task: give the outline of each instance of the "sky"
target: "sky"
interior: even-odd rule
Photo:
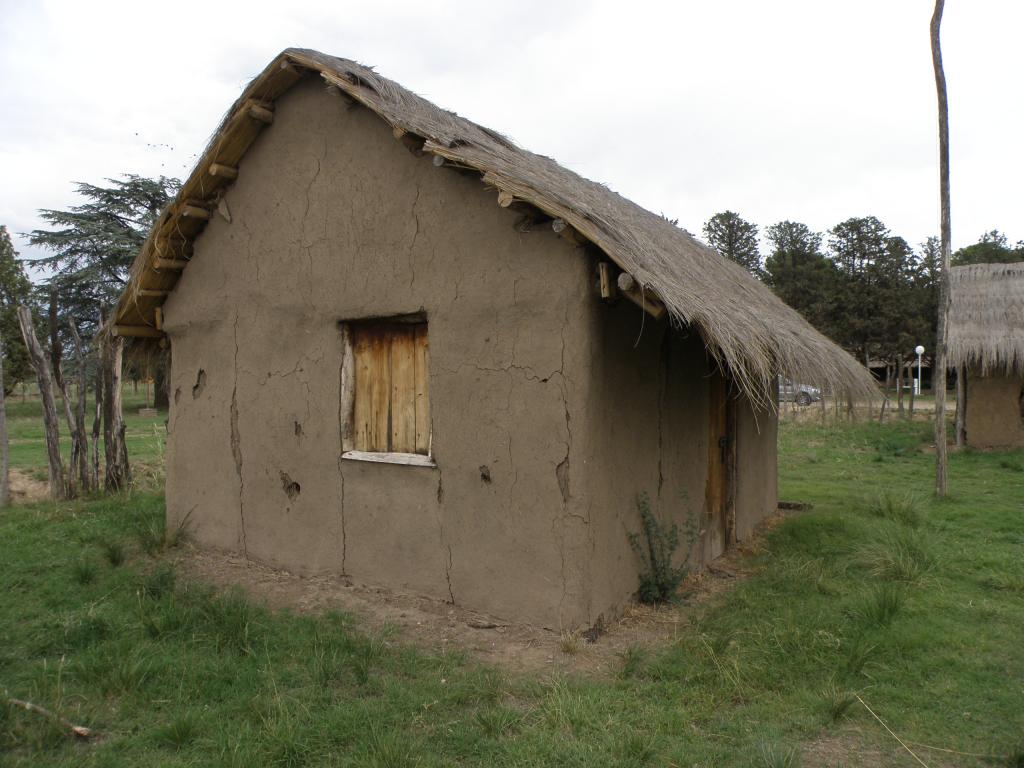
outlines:
[[[308,47],[359,61],[428,98],[608,186],[698,235],[709,216],[729,208],[762,227],[790,218],[821,232],[852,216],[874,215],[914,245],[939,231],[937,107],[927,31],[933,0],[749,0],[453,2],[320,2],[109,2],[0,0],[0,224],[7,225],[23,258],[40,256],[20,234],[42,226],[37,210],[75,205],[74,181],[97,183],[123,173],[186,177],[224,112],[252,78],[285,46]],[[950,98],[953,249],[996,227],[1015,241],[1024,238],[1024,99],[1020,98],[1024,67],[1024,3],[1014,0],[948,0],[943,25],[943,51]]]

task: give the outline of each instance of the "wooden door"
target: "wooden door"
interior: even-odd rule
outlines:
[[[708,465],[706,492],[707,519],[704,527],[706,531],[705,555],[708,559],[717,557],[733,542],[735,535],[733,490],[735,446],[734,412],[728,378],[717,371],[709,379],[709,410]]]

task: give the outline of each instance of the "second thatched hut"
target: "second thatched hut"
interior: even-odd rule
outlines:
[[[1001,264],[978,264],[951,268],[950,277],[949,366],[957,369],[966,384],[962,420],[967,445],[978,448],[1007,448],[1024,446],[1024,262]]]

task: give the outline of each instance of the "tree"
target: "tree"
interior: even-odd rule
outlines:
[[[120,390],[123,342],[97,339],[96,332],[102,323],[96,321],[107,312],[127,282],[131,264],[160,213],[180,187],[178,180],[161,176],[156,179],[127,174],[119,179],[108,179],[109,187],[80,183],[75,188],[86,201],[67,210],[43,209],[40,216],[53,227],[29,233],[30,243],[50,250],[50,255],[36,262],[52,273],[44,288],[49,306],[50,354],[54,377],[64,395],[65,415],[74,441],[71,478],[76,468],[84,488],[96,484],[97,469],[90,471],[87,460],[88,446],[81,403],[85,378],[85,346],[89,346],[105,367],[97,379],[113,388],[97,387],[97,402],[103,397],[102,411],[107,469],[104,485],[109,489],[121,488],[130,478],[121,409]],[[79,386],[79,406],[73,411],[60,363],[69,340],[74,342],[75,380]],[[166,365],[165,360],[157,360],[156,365]],[[79,328],[86,340],[77,337]]]
[[[44,430],[48,461],[49,487],[51,498],[56,499],[66,498],[68,489],[66,483],[63,463],[60,452],[59,425],[53,395],[52,381],[47,357],[37,339],[30,309],[22,305],[18,310],[18,317],[24,341],[30,355],[32,365],[35,370],[43,409]]]
[[[947,490],[947,457],[945,403],[947,326],[949,307],[949,270],[951,259],[951,232],[948,99],[941,53],[940,30],[945,0],[936,0],[930,27],[931,48],[938,108],[940,172],[940,210],[941,266],[937,320],[937,340],[933,374],[933,388],[935,393],[936,493],[940,498],[945,497]]]
[[[32,285],[16,252],[6,227],[0,224],[0,335],[4,343],[4,394],[9,395],[16,385],[29,378],[33,374],[27,350],[21,340],[21,333],[17,315],[17,307],[22,304],[29,304],[32,291]]]
[[[1013,249],[1009,245],[1005,235],[995,229],[983,234],[977,243],[962,248],[952,255],[951,260],[952,265],[963,265],[985,263],[1008,263],[1024,261],[1024,242],[1019,243]]]
[[[705,224],[703,230],[709,244],[727,258],[743,267],[754,276],[761,276],[761,257],[758,246],[758,227],[754,224],[746,221],[733,211],[725,211],[714,215]]]
[[[880,289],[894,272],[889,263],[893,254],[890,241],[892,237],[887,227],[874,216],[850,218],[829,230],[829,244],[830,258],[837,267],[840,277],[835,295],[834,318],[837,341],[859,359],[867,361],[884,333],[880,316],[883,300]]]
[[[839,274],[834,264],[822,254],[822,236],[810,230],[805,224],[791,221],[782,221],[767,228],[766,237],[773,249],[765,261],[764,280],[782,300],[802,314],[817,329],[829,336],[835,336],[832,307]]]
[[[98,306],[109,306],[114,302],[126,283],[132,262],[161,211],[181,186],[179,180],[162,176],[154,179],[129,174],[120,179],[106,179],[112,186],[104,187],[83,183],[76,184],[76,192],[87,201],[64,211],[48,209],[40,210],[41,218],[54,228],[47,230],[35,230],[29,234],[30,243],[48,250],[53,254],[35,262],[54,273],[50,283],[58,292],[63,306],[81,319],[92,323]]]

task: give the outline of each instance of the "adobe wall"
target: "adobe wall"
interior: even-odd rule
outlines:
[[[978,449],[1024,447],[1024,404],[1021,399],[1024,392],[1024,375],[990,375],[982,376],[976,371],[969,371],[967,381],[966,434],[967,444]]]
[[[681,543],[675,559],[697,568],[721,554],[721,544],[711,535],[706,496],[708,461],[710,383],[714,369],[698,334],[670,329],[666,322],[655,323],[633,304],[623,300],[613,310],[600,304],[592,313],[591,386],[583,393],[586,398],[587,428],[577,435],[585,467],[579,510],[589,524],[592,539],[590,604],[592,618],[617,615],[633,597],[637,585],[639,560],[628,542],[628,533],[641,531],[636,497],[644,493],[663,524],[679,526]],[[735,398],[737,443],[736,511],[738,539],[747,538],[756,522],[776,510],[776,414],[768,410],[757,413],[743,396]]]
[[[173,348],[167,490],[169,524],[185,519],[197,540],[298,572],[342,572],[361,582],[445,597],[492,613],[554,627],[588,623],[579,543],[587,538],[569,503],[577,482],[570,430],[586,421],[577,390],[588,352],[585,304],[598,301],[591,293],[586,258],[550,230],[525,234],[514,229],[517,213],[500,208],[478,177],[433,167],[429,157],[414,158],[374,114],[329,95],[320,83],[303,83],[278,102],[274,125],[253,145],[226,197],[233,223],[216,216],[196,243],[193,260],[165,307],[165,326]],[[340,320],[421,312],[428,316],[431,415],[435,469],[340,460]]]
[[[700,338],[669,331],[628,302],[607,307],[594,291],[593,260],[548,230],[526,233],[515,230],[516,212],[500,208],[477,174],[463,175],[411,155],[376,115],[327,94],[320,83],[306,82],[278,101],[274,125],[262,133],[241,164],[239,180],[225,194],[232,224],[216,215],[196,243],[194,258],[165,306],[164,323],[173,351],[167,468],[167,510],[171,527],[184,519],[196,540],[297,572],[343,572],[359,582],[443,597],[492,614],[559,629],[587,625],[620,611],[637,587],[637,560],[626,534],[639,529],[635,495],[648,492],[656,510],[681,524],[703,521],[707,450],[708,363]],[[340,321],[420,312],[428,316],[430,395],[434,468],[359,462],[340,459]],[[754,417],[739,409],[738,533],[743,536],[775,500],[775,416]],[[714,555],[700,538],[692,551],[695,563]]]

